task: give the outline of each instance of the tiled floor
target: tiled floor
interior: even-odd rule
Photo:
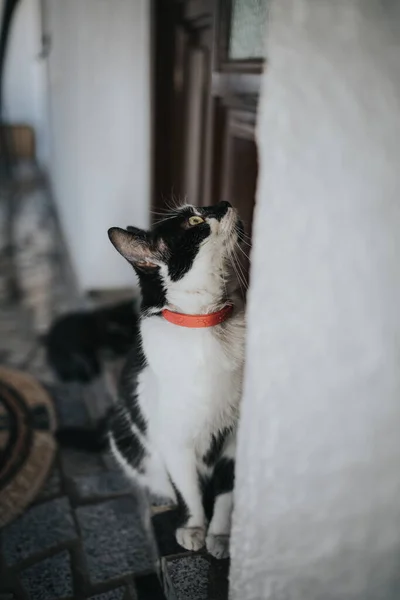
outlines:
[[[49,480],[34,504],[18,519],[0,532],[0,593],[11,593],[10,597],[43,600],[60,598],[143,599],[163,597],[154,574],[157,556],[151,534],[148,503],[140,490],[131,486],[107,457],[63,449],[58,456]],[[104,380],[85,387],[75,384],[59,384],[47,367],[43,351],[37,339],[48,327],[55,316],[66,311],[82,307],[84,303],[77,295],[52,205],[44,180],[28,167],[21,176],[20,188],[24,192],[14,200],[18,203],[16,226],[16,261],[19,286],[22,292],[20,302],[10,302],[7,293],[7,275],[9,267],[4,250],[5,231],[4,204],[0,203],[0,362],[17,368],[27,363],[27,369],[49,387],[55,400],[60,425],[89,425],[90,421],[86,401],[97,404],[99,412],[108,402]],[[145,590],[153,588],[150,597]],[[31,352],[31,361],[26,359]]]
[[[165,598],[156,574],[157,564],[168,600],[226,600],[228,561],[217,561],[204,554],[187,553],[176,544],[174,533],[174,511],[154,510],[151,519],[149,505],[142,492],[127,481],[108,456],[64,449],[59,452],[47,484],[32,506],[18,519],[0,531],[0,599],[65,600],[161,600]],[[23,179],[23,193],[18,202],[18,217],[16,223],[17,254],[16,261],[22,295],[19,302],[9,302],[6,287],[8,266],[4,251],[4,212],[0,204],[0,362],[20,369],[22,365],[49,387],[56,404],[59,424],[65,426],[91,424],[103,411],[110,401],[105,380],[101,379],[88,386],[57,383],[47,367],[43,351],[37,341],[38,335],[46,331],[54,316],[84,306],[84,302],[78,297],[55,215],[44,181],[28,168]],[[155,548],[153,531],[157,540],[158,554]]]

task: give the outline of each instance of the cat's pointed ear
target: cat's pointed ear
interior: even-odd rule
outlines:
[[[114,227],[108,230],[108,235],[111,242],[120,254],[129,262],[133,265],[139,268],[154,268],[157,266],[154,261],[155,257],[150,247],[147,232],[143,230],[129,226],[129,231],[116,227]]]

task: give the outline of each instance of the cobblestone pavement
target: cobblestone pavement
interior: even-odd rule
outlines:
[[[146,527],[147,502],[138,489],[131,488],[118,471],[109,470],[100,455],[95,457],[79,452],[67,450],[60,453],[45,487],[33,505],[18,519],[4,528],[0,535],[1,545],[1,561],[0,590],[14,592],[16,598],[29,598],[40,600],[60,598],[89,598],[104,594],[104,600],[120,598],[125,600],[158,597],[146,595],[146,588],[157,587],[158,581],[155,574],[156,554],[152,543],[149,522]],[[160,589],[159,598],[163,598]]]
[[[62,598],[96,598],[103,600],[163,597],[155,574],[156,552],[150,528],[149,507],[140,490],[129,485],[108,457],[67,450],[59,452],[45,488],[23,515],[0,532],[0,593],[6,597],[39,600]],[[96,404],[90,411],[95,417],[109,402],[104,380],[86,387],[75,384],[61,384],[54,379],[46,364],[44,354],[37,339],[48,327],[56,315],[84,306],[82,299],[78,296],[53,207],[43,178],[29,166],[21,170],[20,193],[15,195],[17,214],[15,222],[16,269],[21,296],[17,303],[7,297],[7,275],[9,266],[4,246],[5,236],[4,202],[0,206],[0,363],[19,368],[26,364],[28,370],[46,385],[55,401],[59,425],[90,425],[87,404]]]
[[[147,498],[122,475],[108,455],[94,454],[64,449],[58,452],[52,472],[39,496],[23,515],[0,531],[0,600],[71,600],[163,600],[221,600],[227,598],[227,561],[217,561],[206,555],[184,552],[176,543],[174,535],[175,511],[156,506],[151,510]],[[0,363],[19,368],[36,344],[37,336],[46,330],[54,316],[85,305],[76,294],[73,279],[52,205],[43,180],[34,178],[19,201],[16,229],[17,252],[16,257],[20,284],[23,293],[20,303],[7,302],[4,276],[0,274]],[[61,384],[54,379],[46,364],[43,352],[38,345],[26,369],[47,385],[55,402],[60,426],[88,425],[101,414],[110,401],[104,378],[88,386]],[[3,275],[7,266],[1,245],[3,220],[0,202],[0,259]]]

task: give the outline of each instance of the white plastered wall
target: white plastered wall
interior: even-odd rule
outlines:
[[[150,2],[143,0],[48,0],[48,25],[52,40],[52,46],[49,62],[49,81],[52,134],[50,172],[54,195],[81,289],[122,287],[134,284],[134,276],[131,268],[114,250],[107,237],[107,228],[117,225],[123,227],[129,224],[144,227],[149,224],[151,140],[150,117]]]
[[[268,33],[268,68],[265,74],[259,125],[260,174],[255,218],[251,287],[249,295],[246,381],[239,438],[232,546],[231,593],[232,600],[393,600],[400,597],[400,187],[400,3],[369,0],[272,0]]]

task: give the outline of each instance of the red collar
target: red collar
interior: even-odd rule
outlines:
[[[233,311],[233,304],[230,303],[220,310],[214,313],[199,315],[190,315],[171,311],[167,309],[162,310],[162,316],[169,322],[179,326],[190,328],[205,328],[215,326],[220,324],[227,320]]]

